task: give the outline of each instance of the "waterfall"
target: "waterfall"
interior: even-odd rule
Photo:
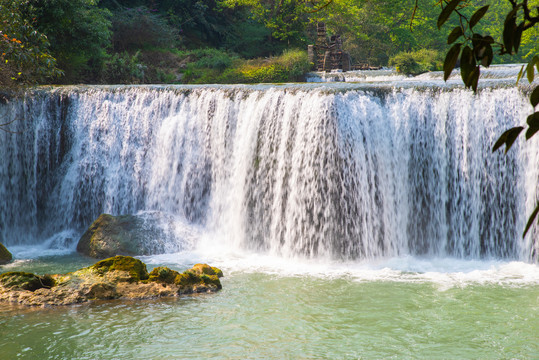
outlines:
[[[407,255],[468,258],[503,258],[537,262],[539,231],[535,226],[524,240],[520,234],[535,204],[539,174],[539,147],[535,138],[525,143],[520,139],[507,155],[490,150],[497,137],[509,127],[524,123],[531,108],[524,93],[513,87],[483,89],[477,96],[466,90],[434,87],[420,88],[288,85],[284,86],[74,87],[35,90],[0,104],[0,119],[14,122],[0,132],[0,197],[0,241],[6,244],[34,244],[66,230],[79,235],[101,212],[119,215],[153,210],[167,213],[216,235],[214,240],[242,249],[288,257],[363,259]]]

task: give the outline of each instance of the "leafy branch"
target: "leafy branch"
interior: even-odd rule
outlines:
[[[456,14],[459,18],[459,25],[450,32],[447,39],[448,44],[454,44],[447,53],[443,68],[445,82],[449,78],[460,57],[461,76],[466,88],[472,88],[476,93],[480,74],[481,66],[490,67],[494,56],[493,46],[499,47],[499,55],[510,55],[518,53],[523,33],[539,24],[539,7],[531,10],[527,0],[519,3],[515,0],[508,0],[512,7],[505,18],[503,32],[503,43],[497,43],[490,35],[482,35],[475,32],[474,28],[488,11],[489,5],[484,6],[475,11],[471,17],[467,17],[462,10],[470,4],[464,0],[441,0],[437,3],[442,9],[436,22],[439,29],[445,24],[452,14]],[[533,113],[527,117],[527,129],[525,136],[527,140],[534,136],[539,130],[539,111],[535,111],[539,101],[539,86],[535,86],[530,95],[530,102],[534,109]],[[523,130],[524,126],[518,126],[507,130],[499,138],[493,146],[493,152],[505,145],[505,154],[509,150]],[[536,55],[525,65],[521,69],[517,79],[517,85],[525,72],[530,85],[534,82],[535,74],[534,66],[539,73],[539,56]],[[522,237],[524,237],[539,214],[539,201],[528,220]]]

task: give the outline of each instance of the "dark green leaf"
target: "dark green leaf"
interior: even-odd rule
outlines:
[[[485,52],[483,55],[482,60],[481,62],[484,67],[489,67],[491,64],[493,60],[493,52],[492,48],[490,44],[487,44],[485,48]]]
[[[465,85],[472,88],[474,92],[477,92],[478,83],[480,72],[480,67],[478,66],[477,65],[471,73],[468,79],[468,83]]]
[[[448,81],[447,80],[450,76],[452,71],[457,63],[460,52],[461,44],[459,43],[454,45],[453,45],[449,51],[448,52],[444,61],[443,69],[444,71],[444,81]]]
[[[462,79],[466,86],[466,87],[470,87],[470,82],[469,80],[475,68],[475,60],[472,49],[468,45],[462,50],[460,66],[461,64],[461,75]]]
[[[535,74],[534,73],[534,66],[533,62],[529,62],[526,68],[527,78],[530,84],[533,82]]]
[[[525,236],[531,227],[531,226],[533,223],[539,212],[539,202],[536,207],[530,216],[526,225],[525,229],[523,233],[523,237],[525,237]]]
[[[456,8],[461,1],[462,0],[451,0],[447,5],[441,12],[438,18],[437,23],[438,28],[440,29],[443,24],[447,21],[451,14]]]
[[[524,128],[520,126],[519,127],[515,127],[508,130],[504,132],[496,142],[493,147],[493,152],[497,150],[502,146],[505,144],[506,146],[505,154],[507,152],[513,144],[516,139]]]
[[[539,103],[539,86],[537,86],[532,92],[530,96],[530,101],[533,107],[535,108]]]
[[[517,78],[516,84],[518,84],[523,75],[525,67],[525,65],[522,65],[521,70],[520,70],[518,75]]]
[[[527,119],[527,123],[529,127],[526,133],[526,138],[527,140],[534,136],[537,131],[539,131],[539,112],[535,112],[534,114],[529,115]]]
[[[489,7],[489,5],[487,5],[477,10],[472,16],[470,20],[469,25],[470,29],[472,29],[481,19],[485,14],[487,11]]]
[[[473,34],[472,39],[472,43],[474,47],[478,46],[483,44],[483,39],[484,39],[482,35],[478,34]]]
[[[491,46],[485,42],[484,41],[484,37],[479,34],[474,34],[472,38],[472,43],[474,52],[476,59],[481,60],[485,54],[487,45]]]
[[[489,44],[493,44],[495,42],[492,36],[486,36],[483,38],[484,42],[485,42]]]
[[[456,26],[449,35],[448,38],[447,42],[448,44],[452,44],[454,42],[461,36],[464,34],[462,29],[460,26]]]

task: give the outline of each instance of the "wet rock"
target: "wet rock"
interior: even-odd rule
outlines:
[[[159,212],[151,212],[138,215],[132,215],[114,216],[107,214],[100,215],[81,237],[77,246],[77,251],[93,258],[105,258],[117,255],[125,255],[130,256],[158,254],[183,250],[185,245],[189,244],[190,233],[188,228],[184,225],[181,230],[177,228],[178,220]]]
[[[10,262],[12,259],[12,255],[2,243],[0,243],[0,265],[6,264]]]
[[[198,264],[182,273],[165,267],[156,267],[148,274],[145,264],[139,260],[128,256],[116,256],[98,262],[93,265],[68,274],[50,275],[39,276],[35,274],[19,272],[12,272],[0,274],[0,301],[33,306],[67,305],[96,300],[121,299],[139,299],[165,297],[196,293],[219,291],[222,287],[219,279],[223,271],[205,264]]]
[[[31,273],[23,272],[8,272],[6,273],[0,274],[0,285],[6,288],[6,289],[21,290],[35,291],[41,288],[50,288],[54,286],[55,282],[50,275],[40,276]]]

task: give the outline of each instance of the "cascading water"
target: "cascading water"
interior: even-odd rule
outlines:
[[[61,233],[74,239],[101,213],[128,214],[140,211],[161,211],[200,231],[213,234],[213,241],[232,247],[289,257],[362,259],[405,255],[450,256],[461,258],[501,258],[537,261],[539,231],[535,227],[524,241],[520,236],[528,215],[535,206],[537,180],[539,175],[539,147],[534,139],[523,145],[518,144],[506,155],[489,151],[493,143],[506,128],[523,123],[531,108],[524,94],[517,87],[484,89],[477,96],[463,89],[366,87],[360,85],[334,86],[277,86],[125,87],[93,87],[42,89],[0,105],[0,119],[16,120],[6,128],[11,132],[0,131],[0,197],[0,241],[9,244],[36,244]],[[189,245],[179,238],[177,249]]]

